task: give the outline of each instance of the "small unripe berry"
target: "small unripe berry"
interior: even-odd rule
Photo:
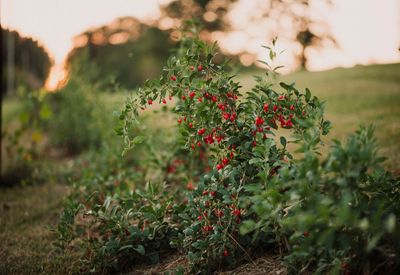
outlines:
[[[188,190],[193,190],[194,188],[193,184],[190,182],[189,182],[186,187],[187,187]]]

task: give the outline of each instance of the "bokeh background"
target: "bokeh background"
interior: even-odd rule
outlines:
[[[1,0],[1,70],[2,110],[0,217],[0,272],[27,273],[67,269],[66,258],[59,257],[53,258],[49,248],[54,238],[44,227],[56,223],[63,199],[74,180],[85,175],[105,177],[142,162],[147,148],[139,148],[125,159],[121,158],[121,141],[113,131],[118,125],[114,114],[123,108],[125,99],[148,79],[156,78],[181,37],[180,29],[186,20],[195,20],[202,26],[200,35],[207,43],[217,41],[220,51],[219,59],[231,58],[232,72],[237,74],[236,80],[241,82],[243,95],[254,84],[253,75],[262,75],[267,68],[258,60],[269,61],[268,53],[261,45],[268,45],[276,36],[279,55],[274,65],[282,65],[280,80],[297,83],[301,89],[306,87],[326,102],[326,117],[333,122],[333,129],[325,141],[328,149],[331,137],[341,140],[361,124],[374,124],[381,155],[386,156],[385,167],[396,174],[400,173],[400,21],[400,2],[395,0],[128,0]],[[143,123],[148,134],[153,135],[161,151],[164,143],[163,137],[170,137],[169,129],[176,123],[173,117],[158,114],[163,111],[160,106],[153,106],[155,113],[144,115]],[[23,256],[24,260],[15,264]]]

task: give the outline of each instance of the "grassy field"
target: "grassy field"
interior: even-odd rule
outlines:
[[[326,115],[328,119],[332,120],[334,128],[327,139],[336,138],[343,140],[347,134],[355,130],[359,124],[374,124],[376,128],[376,135],[381,146],[381,153],[389,158],[385,165],[394,172],[399,173],[400,149],[400,64],[359,66],[349,69],[338,69],[322,72],[297,72],[281,79],[288,82],[296,82],[300,88],[309,87],[313,93],[326,101]],[[52,245],[55,236],[47,228],[55,225],[61,210],[63,197],[68,193],[68,187],[52,181],[45,184],[5,189],[0,189],[0,274],[61,274],[78,272],[79,268],[78,261],[80,256],[73,252],[67,256],[57,252]],[[18,102],[5,100],[3,108],[3,122],[12,120],[18,106]],[[262,73],[258,71],[252,73],[247,73],[237,79],[242,82],[244,90],[253,84],[252,75]],[[111,102],[117,106],[124,101],[124,96],[118,95],[111,95],[104,98],[107,102]],[[66,165],[62,160],[55,160],[54,165]]]

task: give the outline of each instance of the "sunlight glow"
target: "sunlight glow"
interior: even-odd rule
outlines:
[[[172,0],[112,0],[68,0],[3,0],[1,12],[2,26],[8,28],[15,29],[25,36],[29,36],[40,41],[49,52],[54,60],[54,66],[46,83],[46,87],[56,87],[57,79],[62,80],[65,75],[63,69],[63,63],[69,51],[81,41],[74,41],[74,37],[88,29],[111,23],[118,17],[132,16],[146,22],[154,22],[160,15],[160,5],[164,5]],[[357,64],[388,63],[400,61],[400,54],[398,50],[400,43],[400,0],[333,0],[333,5],[331,10],[321,8],[315,16],[325,21],[339,44],[339,48],[326,48],[322,50],[309,49],[309,70],[322,70],[340,66],[348,67]],[[218,33],[211,35],[218,40],[223,50],[232,54],[243,52],[253,55],[252,60],[264,59],[266,54],[260,46],[268,44],[272,36],[279,33],[273,22],[267,26],[259,12],[270,0],[257,0],[251,1],[239,0],[228,16],[233,22],[233,31],[226,33]],[[289,71],[294,69],[295,61],[294,57],[299,48],[287,40],[280,38],[279,42],[282,48],[287,50],[285,54],[285,63]],[[177,25],[177,21],[167,18],[161,21],[161,28],[166,29]],[[123,34],[116,34],[112,39],[113,44],[123,43],[126,38]],[[204,14],[204,18],[208,21],[216,20],[213,12]],[[247,66],[250,59],[247,55],[241,58]],[[259,19],[256,24],[250,22],[253,17]],[[171,36],[175,37],[180,34],[175,31]],[[318,5],[318,0],[312,2]]]

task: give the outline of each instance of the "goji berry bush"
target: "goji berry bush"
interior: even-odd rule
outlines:
[[[88,265],[98,271],[105,268],[122,269],[132,262],[146,260],[156,264],[163,251],[176,249],[186,253],[189,264],[188,269],[194,273],[209,273],[221,267],[234,267],[240,260],[252,258],[255,251],[272,251],[284,255],[290,271],[345,272],[360,271],[367,261],[369,268],[380,265],[370,256],[379,254],[387,261],[384,266],[399,268],[398,259],[392,255],[399,255],[399,225],[400,209],[396,202],[399,198],[399,180],[380,168],[371,129],[364,128],[350,138],[345,147],[338,142],[334,143],[331,153],[323,159],[319,155],[319,147],[323,145],[321,138],[328,133],[331,125],[323,116],[324,104],[307,89],[302,93],[293,84],[277,83],[273,80],[274,68],[270,68],[264,77],[256,77],[256,84],[252,90],[241,95],[240,85],[227,71],[227,64],[215,64],[216,46],[207,44],[199,39],[194,32],[189,31],[182,37],[180,49],[170,58],[159,79],[149,81],[129,98],[119,116],[121,123],[116,132],[123,137],[126,154],[145,148],[152,157],[137,166],[152,166],[153,182],[143,187],[129,180],[115,188],[108,188],[99,198],[96,188],[87,188],[86,194],[89,198],[71,196],[58,229],[61,247],[65,248],[76,238],[86,246]],[[169,108],[176,120],[176,135],[172,141],[164,141],[162,148],[153,142],[153,138],[140,131],[143,116],[156,104]],[[274,41],[268,49],[271,58],[275,58]],[[170,153],[155,153],[156,148]],[[383,222],[386,230],[377,230]]]

